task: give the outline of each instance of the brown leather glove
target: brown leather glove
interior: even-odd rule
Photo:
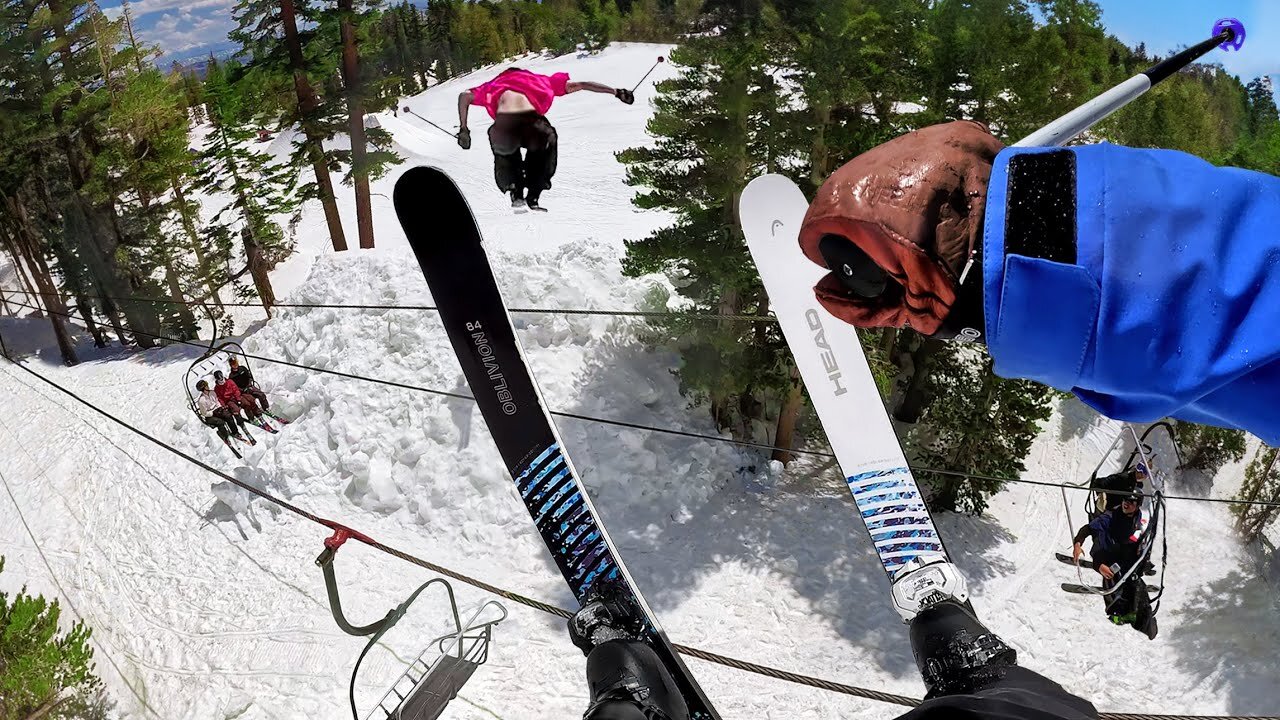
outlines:
[[[819,301],[834,316],[859,327],[911,327],[928,336],[938,331],[957,297],[958,279],[973,251],[980,248],[987,187],[994,159],[1003,146],[980,122],[958,121],[928,127],[897,138],[855,157],[830,176],[818,192],[805,217],[799,236],[802,250],[812,261],[836,271],[824,277],[813,290]],[[979,276],[965,282],[982,282]]]

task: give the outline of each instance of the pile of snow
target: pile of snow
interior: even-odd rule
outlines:
[[[0,472],[15,499],[0,498],[0,528],[32,528],[2,534],[0,548],[10,562],[0,584],[61,597],[95,628],[99,669],[124,717],[345,718],[347,673],[364,640],[345,636],[332,623],[314,558],[326,533],[132,435],[12,366],[0,363]],[[675,641],[781,668],[907,695],[923,693],[902,625],[889,606],[885,580],[843,483],[832,468],[803,463],[780,475],[760,454],[725,444],[565,419],[559,428],[629,567]],[[7,342],[46,347],[28,366],[143,429],[315,513],[352,525],[393,546],[520,593],[567,607],[573,602],[530,523],[472,402],[251,360],[277,411],[297,420],[235,460],[187,409],[181,376],[201,350],[180,345],[149,352],[85,351],[86,363],[62,369],[36,320],[1,325]],[[1273,594],[1230,535],[1225,506],[1170,502],[1170,576],[1158,641],[1107,624],[1097,600],[1059,591],[1076,573],[1053,560],[1083,517],[1066,513],[1058,490],[1018,484],[995,498],[987,517],[941,517],[941,531],[973,587],[975,605],[992,628],[1018,649],[1021,660],[1112,711],[1245,714],[1272,713],[1280,628]],[[476,146],[470,152],[410,116],[378,115],[407,161],[373,185],[378,250],[331,253],[319,206],[308,207],[299,230],[299,253],[272,276],[281,298],[294,303],[427,305],[432,301],[390,209],[390,190],[405,167],[426,162],[448,169],[473,204],[506,299],[514,307],[634,309],[670,289],[664,278],[621,276],[624,245],[671,221],[665,214],[636,211],[613,152],[644,142],[651,86],[645,83],[633,108],[587,92],[558,100],[550,115],[561,137],[561,164],[545,215],[514,215],[494,187],[483,134],[489,120],[472,112]],[[527,313],[514,322],[551,409],[715,435],[707,411],[679,395],[674,354],[645,347],[637,320]],[[269,322],[252,309],[238,312],[249,353],[409,385],[469,395],[435,314],[408,310],[280,309]],[[507,602],[512,615],[498,629],[491,657],[443,716],[451,720],[579,717],[586,703],[581,654],[567,642],[562,621]],[[899,709],[691,661],[691,668],[725,717],[889,718]],[[1066,400],[1033,446],[1025,478],[1081,482],[1123,429]],[[358,624],[380,617],[432,574],[350,542],[336,559],[348,614]],[[445,609],[433,591],[369,654],[356,698],[367,709],[430,638],[445,630]],[[619,45],[597,56],[520,60],[529,69],[629,86],[667,46]],[[455,80],[401,103],[449,128],[457,92],[486,79],[491,70]],[[1233,491],[1242,471],[1238,462],[1211,479],[1175,477],[1169,491],[1221,497]],[[340,187],[341,210],[353,248],[355,221],[350,191]],[[464,614],[490,597],[455,582]],[[288,153],[282,132],[270,151]]]

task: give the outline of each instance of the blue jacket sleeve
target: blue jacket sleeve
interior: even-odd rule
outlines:
[[[1103,144],[1071,148],[1007,148],[997,157],[990,182],[984,233],[984,305],[988,345],[1000,376],[1028,378],[1068,391],[1107,416],[1128,421],[1152,421],[1165,416],[1247,430],[1272,445],[1280,445],[1280,177],[1230,168],[1219,168],[1188,154],[1165,150],[1143,150]],[[1074,217],[1074,260],[1034,252],[1008,252],[1009,237],[1025,238],[1015,243],[1022,250],[1035,229],[1007,226],[1027,215],[1008,205],[1024,201],[1021,188],[1010,188],[1010,162],[1025,154],[1070,152],[1071,171],[1038,192],[1054,194],[1065,218]]]
[[[1099,552],[1108,549],[1111,544],[1109,534],[1109,528],[1111,520],[1111,516],[1106,513],[1102,513],[1088,524],[1092,532],[1093,544],[1091,550],[1091,555],[1095,555]]]

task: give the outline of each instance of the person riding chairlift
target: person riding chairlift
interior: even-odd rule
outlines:
[[[195,384],[199,394],[195,402],[196,410],[203,423],[213,428],[225,443],[230,436],[242,441],[249,441],[240,433],[233,415],[231,411],[223,405],[214,392],[209,386],[207,381],[202,379]]]
[[[228,359],[229,369],[228,378],[239,390],[243,395],[248,396],[257,402],[264,414],[284,424],[290,422],[270,411],[269,399],[264,391],[260,389],[251,372],[247,367],[241,365],[236,357],[232,356]]]
[[[236,383],[228,381],[222,371],[215,371],[214,374],[216,395],[219,401],[235,415],[243,409],[244,415],[250,422],[263,423],[262,412],[252,396],[242,394]]]
[[[1147,520],[1141,511],[1143,496],[1136,489],[1123,497],[1118,508],[1107,510],[1079,530],[1074,539],[1072,557],[1078,562],[1083,552],[1083,543],[1086,538],[1093,538],[1090,554],[1095,569],[1103,578],[1102,588],[1110,590],[1128,573],[1128,577],[1120,588],[1104,596],[1105,610],[1110,620],[1117,625],[1128,624],[1154,640],[1158,630],[1142,574],[1143,559],[1141,549],[1142,538],[1147,528]]]
[[[1095,491],[1101,491],[1102,495],[1099,499],[1101,510],[1111,510],[1119,508],[1123,499],[1134,492],[1145,493],[1146,483],[1151,476],[1144,462],[1139,462],[1133,468],[1099,478],[1094,481],[1091,489]]]

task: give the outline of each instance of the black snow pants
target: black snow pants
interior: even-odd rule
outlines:
[[[1056,683],[1028,669],[1016,666],[1002,668],[998,677],[973,693],[942,696],[927,701],[896,720],[1098,720],[1098,713],[1092,704],[1072,694]],[[594,701],[583,720],[644,720],[652,715],[645,712],[626,689],[645,688],[644,696],[652,708],[676,720],[687,720],[688,713],[668,672],[650,648],[637,641],[611,641],[594,648],[588,658],[587,669],[589,689]]]
[[[557,133],[546,117],[533,111],[515,113],[499,113],[488,132],[494,159],[495,178],[498,188],[504,192],[527,191],[529,199],[537,199],[543,190],[550,189],[552,177],[556,171],[558,156]],[[521,157],[521,148],[526,150],[525,157]]]
[[[1016,665],[1002,669],[1002,676],[973,693],[937,697],[927,701],[896,720],[1097,720],[1098,714],[1092,704],[1072,694],[1056,683],[1028,669]]]
[[[269,410],[269,402],[265,392],[255,386],[241,389],[241,394],[249,396],[254,399],[263,410]]]
[[[1147,586],[1143,577],[1131,577],[1118,591],[1104,597],[1108,617],[1117,623],[1117,618],[1153,639],[1158,631]],[[1112,582],[1103,580],[1103,588],[1112,588]]]
[[[229,411],[226,411],[224,407],[209,417],[201,417],[203,423],[215,430],[221,439],[225,440],[233,436],[239,436],[239,433]]]

